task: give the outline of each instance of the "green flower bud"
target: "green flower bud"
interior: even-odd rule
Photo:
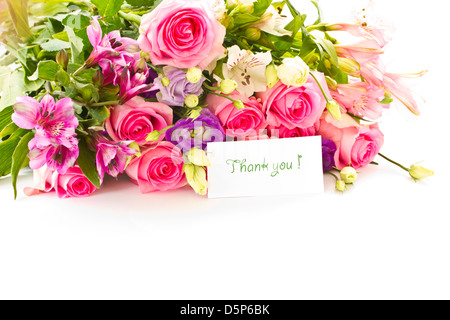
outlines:
[[[261,37],[261,30],[258,28],[254,27],[250,27],[245,30],[245,37],[249,40],[254,41],[258,41]]]
[[[159,140],[161,134],[162,133],[156,130],[149,133],[149,134],[146,139],[147,142],[155,142]]]
[[[356,61],[352,59],[345,58],[339,57],[338,59],[339,63],[339,67],[343,72],[347,74],[355,77],[359,77],[360,73],[360,64]]]
[[[346,183],[343,181],[342,180],[338,180],[336,183],[336,190],[340,192],[345,192],[346,190]]]
[[[196,67],[188,69],[186,76],[187,80],[192,83],[194,84],[199,83],[203,76],[202,71],[202,70]]]
[[[358,174],[354,168],[352,167],[347,167],[343,169],[342,169],[340,173],[341,178],[346,184],[350,184],[354,183],[357,179],[358,178]]]
[[[104,83],[105,78],[104,77],[103,72],[101,70],[97,70],[95,74],[94,74],[92,78],[94,85],[96,85],[98,87],[102,87]]]
[[[199,97],[195,95],[190,95],[185,98],[185,105],[189,108],[194,108],[198,106],[199,104]]]
[[[434,175],[434,171],[424,168],[421,166],[416,165],[412,165],[409,171],[410,176],[415,180],[417,181],[420,180],[430,177]]]
[[[166,87],[170,85],[170,79],[166,78],[168,77],[163,77],[161,80],[162,85]]]
[[[220,85],[220,89],[222,93],[227,95],[230,94],[235,91],[238,85],[236,81],[230,79],[226,79],[226,80],[221,81]]]
[[[326,107],[328,111],[335,120],[341,121],[342,120],[342,116],[339,104],[334,100],[330,100],[329,102],[328,100]]]
[[[239,110],[241,110],[245,108],[245,106],[242,100],[238,100],[234,102],[234,106]]]
[[[269,89],[275,86],[278,82],[279,81],[277,69],[276,69],[275,65],[271,64],[267,66],[265,74]]]
[[[208,189],[208,185],[206,172],[205,168],[191,164],[185,164],[183,168],[186,176],[186,178],[189,184],[194,190],[197,194],[204,196],[207,194]]]
[[[62,49],[56,56],[56,62],[65,70],[67,70],[68,65],[69,61],[69,57],[67,52],[65,51],[67,50]]]

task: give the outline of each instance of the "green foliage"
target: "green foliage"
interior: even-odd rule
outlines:
[[[11,174],[12,178],[12,183],[14,191],[14,198],[17,199],[17,180],[20,170],[28,166],[29,162],[28,153],[29,153],[28,144],[34,136],[34,132],[29,132],[22,137],[17,145],[12,156]]]
[[[108,17],[116,15],[120,10],[122,5],[124,4],[124,0],[91,0],[92,3],[97,7],[99,14],[103,17]]]
[[[33,35],[29,26],[27,6],[28,6],[28,0],[5,0],[8,10],[16,32],[18,36],[24,39],[28,39]]]
[[[153,0],[126,0],[127,3],[132,6],[137,7],[151,7],[154,5],[155,1]]]
[[[26,91],[26,86],[24,81],[25,75],[24,70],[17,69],[13,71],[10,68],[4,67],[0,69],[0,91],[2,94],[0,102],[0,110],[2,110],[6,107],[11,106],[16,102],[17,97],[25,95]]]
[[[87,143],[86,139],[83,137],[81,137],[79,143],[79,157],[77,162],[79,166],[83,173],[95,187],[100,188],[100,179],[97,171],[96,164],[96,153],[90,150]]]

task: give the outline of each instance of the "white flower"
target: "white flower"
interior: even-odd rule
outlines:
[[[261,18],[261,20],[250,26],[252,27],[256,27],[267,33],[277,36],[292,35],[292,32],[284,29],[284,27],[288,24],[289,20],[285,17],[282,17],[274,7],[271,5]]]
[[[234,80],[237,82],[238,86],[237,90],[243,95],[250,97],[256,92],[262,92],[267,90],[267,82],[265,74],[266,70],[266,66],[272,62],[272,56],[270,52],[260,53],[254,54],[250,51],[246,50],[242,50],[236,45],[228,49],[228,61],[226,65],[224,65],[223,72],[225,78]]]
[[[294,86],[298,87],[303,86],[308,81],[309,75],[310,70],[307,64],[299,57],[293,58],[285,58],[282,65],[278,69],[278,76],[282,83],[288,86]]]

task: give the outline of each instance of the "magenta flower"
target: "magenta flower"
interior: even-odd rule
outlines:
[[[141,62],[144,60],[138,60],[127,66],[122,69],[120,73],[120,77],[117,84],[120,88],[119,92],[119,96],[120,104],[123,104],[135,97],[143,93],[150,91],[152,87],[152,85],[147,84],[147,79],[149,75],[149,69],[147,64]]]
[[[86,62],[86,67],[91,67],[97,65],[101,60],[105,59],[118,60],[119,62],[123,59],[123,55],[133,57],[139,59],[139,54],[140,50],[137,41],[131,38],[121,37],[120,31],[113,31],[103,37],[103,33],[100,25],[97,19],[95,17],[87,29],[88,38],[94,48],[90,56]]]
[[[68,97],[56,102],[51,95],[47,94],[40,103],[36,100],[29,97],[19,97],[14,107],[14,113],[12,117],[13,122],[20,128],[31,130],[35,129],[35,137],[29,143],[30,154],[29,155],[31,168],[36,170],[47,164],[50,168],[58,171],[59,173],[64,174],[68,169],[74,165],[78,155],[78,141],[75,137],[75,130],[78,125],[78,120],[75,116],[72,100]]]
[[[130,142],[113,142],[102,137],[99,138],[96,146],[97,150],[96,162],[97,170],[99,175],[102,182],[106,173],[107,174],[115,178],[117,178],[119,174],[123,173],[126,168],[127,162],[128,157],[136,154],[138,151],[128,146],[132,143]]]

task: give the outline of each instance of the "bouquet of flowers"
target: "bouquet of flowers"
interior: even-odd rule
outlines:
[[[396,98],[415,114],[420,112],[412,94],[402,82],[402,78],[413,76],[388,73],[382,61],[383,48],[388,42],[389,28],[375,19],[370,19],[368,10],[363,10],[360,17],[351,23],[329,24],[323,22],[318,2],[310,1],[319,14],[314,24],[307,24],[306,16],[288,0],[51,0],[0,0],[1,31],[0,86],[0,176],[11,175],[16,197],[16,183],[20,170],[28,166],[35,171],[36,186],[24,189],[27,195],[53,191],[61,198],[88,196],[100,188],[106,176],[116,177],[125,173],[144,193],[171,190],[189,185],[200,195],[206,195],[208,189],[207,174],[209,163],[206,151],[208,143],[221,141],[323,136],[323,170],[335,177],[337,190],[342,191],[357,179],[358,171],[372,163],[377,154],[405,170],[416,180],[431,176],[433,172],[417,165],[407,168],[379,153],[385,138],[376,122]],[[342,34],[351,35],[355,41],[348,45],[337,40]]]

